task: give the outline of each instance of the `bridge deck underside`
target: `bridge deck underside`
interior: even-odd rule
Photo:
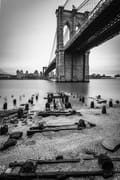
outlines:
[[[45,76],[47,76],[49,73],[50,72],[56,68],[56,59],[55,57],[48,67],[45,72]]]
[[[73,51],[80,50],[80,52],[83,52],[92,48],[110,39],[120,32],[120,0],[114,0],[111,4],[94,19],[93,20],[86,28],[83,32],[78,35],[77,36],[76,34],[77,38],[74,37],[75,40],[71,43],[72,42],[68,42],[68,45],[65,46],[65,51]]]

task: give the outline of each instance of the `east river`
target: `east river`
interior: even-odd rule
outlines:
[[[39,93],[39,100],[38,105],[39,103],[39,108],[44,108],[44,97],[46,96],[47,92],[57,92],[64,91],[70,93],[74,94],[73,95],[89,97],[94,97],[100,94],[102,97],[107,99],[112,98],[115,100],[119,99],[120,101],[120,79],[91,79],[89,83],[56,83],[51,81],[43,80],[0,80],[0,109],[2,109],[4,101],[6,100],[8,104],[8,108],[13,108],[13,99],[16,99],[17,101],[17,106],[22,103],[26,103],[31,96],[36,94]]]

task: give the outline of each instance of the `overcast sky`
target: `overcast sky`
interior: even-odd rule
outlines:
[[[55,11],[58,7],[58,5],[63,5],[66,0],[1,0],[0,17],[0,68],[10,73],[15,73],[17,68],[18,69],[28,70],[32,72],[36,69],[40,71],[42,67],[48,65],[51,50],[56,29],[56,18]],[[90,73],[101,73],[112,74],[119,73],[120,71],[120,35],[98,47],[91,50],[90,57]]]

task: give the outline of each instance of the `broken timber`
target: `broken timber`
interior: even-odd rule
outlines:
[[[44,178],[48,179],[51,178],[60,179],[58,178],[64,179],[70,177],[79,177],[94,176],[101,176],[106,177],[106,172],[105,172],[102,170],[99,170],[95,171],[62,171],[64,172],[60,171],[53,171],[49,172],[33,173],[23,173],[15,174],[17,173],[11,174],[13,173],[9,174],[3,173],[0,175],[0,178],[4,180],[10,179],[14,180],[13,179],[15,180],[22,179],[29,179],[40,178]],[[111,171],[109,175],[109,177],[116,173],[120,173],[120,171]]]
[[[56,116],[65,115],[66,116],[74,115],[78,114],[76,115],[81,115],[81,113],[80,112],[72,111],[41,111],[36,115],[44,117],[52,116]]]
[[[46,129],[48,128],[41,130],[37,129],[35,130],[28,130],[27,132],[27,136],[32,135],[35,133],[49,132],[54,131],[61,131],[65,130],[63,131],[74,130],[82,130],[86,128],[81,127],[77,128],[79,127],[72,127],[68,128],[64,127],[66,128],[54,128]]]
[[[24,162],[14,162],[9,164],[9,168],[2,173],[1,172],[0,179],[6,180],[9,179],[17,179],[15,180],[22,179],[26,179],[43,178],[47,179],[51,178],[58,179],[65,179],[69,177],[79,177],[98,176],[102,176],[105,178],[113,176],[116,173],[120,173],[120,171],[114,168],[107,171],[104,168],[95,170],[77,170],[75,171],[71,170],[63,171],[65,170],[57,171],[59,170],[46,171],[42,172],[38,171],[39,169],[39,165],[49,164],[50,165],[56,163],[56,164],[65,163],[74,163],[78,162],[78,163],[82,160],[89,160],[98,159],[99,162],[98,156],[99,157],[101,156],[100,155],[93,157],[87,157],[80,159],[81,158],[76,159],[72,159],[46,160],[31,160]],[[120,161],[120,157],[108,157],[113,161]],[[42,167],[41,165],[40,167]]]
[[[88,160],[86,161],[93,160],[94,160],[98,158],[98,156],[93,156],[95,157],[85,157],[81,159],[82,158],[71,159],[67,159],[53,160],[54,159],[50,160],[32,160],[37,163],[35,164],[52,164],[67,163],[77,163],[78,161],[78,163],[82,160]],[[23,161],[19,162],[15,162],[17,161],[10,163],[9,166],[11,168],[19,166],[21,166],[25,163]],[[120,157],[111,157],[111,160],[114,161],[120,161]]]

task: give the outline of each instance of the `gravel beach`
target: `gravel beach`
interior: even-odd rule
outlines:
[[[102,143],[104,139],[120,139],[120,105],[114,103],[113,107],[108,107],[108,104],[106,105],[107,113],[102,115],[101,111],[103,104],[99,104],[95,103],[95,108],[90,108],[90,103],[91,99],[85,103],[80,102],[79,98],[71,96],[70,100],[73,109],[80,112],[82,116],[78,115],[64,116],[52,116],[43,118],[34,114],[31,119],[26,119],[26,124],[20,121],[16,124],[8,124],[9,128],[9,133],[16,131],[22,131],[23,135],[21,139],[17,141],[17,145],[10,148],[4,151],[0,152],[0,168],[7,168],[10,162],[19,161],[24,161],[30,159],[38,160],[39,159],[43,160],[50,159],[54,159],[61,154],[65,159],[71,159],[80,158],[80,162],[73,165],[72,163],[66,164],[61,164],[56,166],[52,165],[48,167],[47,165],[43,166],[39,171],[49,171],[52,169],[59,171],[64,170],[64,171],[71,170],[93,170],[100,169],[96,159],[87,161],[84,160],[85,157],[92,157],[94,153],[98,155],[101,153],[105,153],[111,157],[120,157],[120,147],[114,152],[109,151],[103,147]],[[81,119],[97,125],[91,128],[87,127],[85,129],[81,130],[55,131],[39,133],[34,134],[32,137],[27,137],[26,132],[29,128],[36,125],[40,122],[44,122],[45,125],[62,125],[73,124],[79,121]],[[8,138],[7,134],[6,136],[0,136],[0,147],[4,141]],[[120,161],[118,161],[113,163],[116,170],[120,169]],[[119,174],[115,174],[114,177],[108,178],[116,180],[120,178]],[[102,177],[94,177],[94,179],[105,179]],[[78,179],[83,179],[81,178],[75,178]],[[89,178],[83,178],[86,179],[91,179]],[[72,177],[68,179],[73,179]]]

